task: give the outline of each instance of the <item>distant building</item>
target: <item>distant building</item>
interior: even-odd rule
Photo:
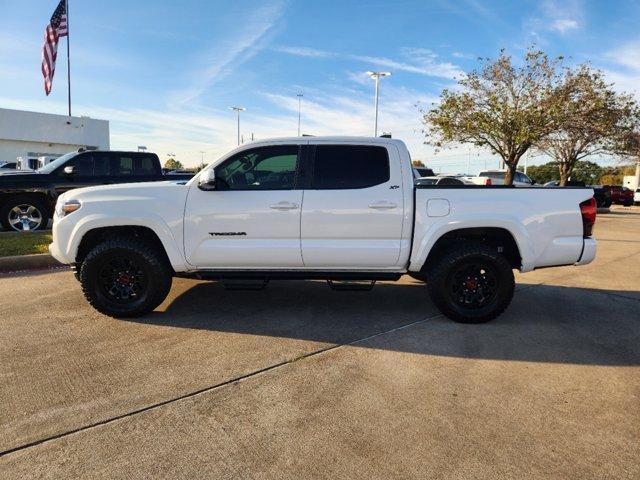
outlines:
[[[74,117],[0,108],[0,161],[14,161],[18,158],[32,158],[56,156],[75,150],[81,147],[93,147],[109,150],[109,121],[93,119],[86,117]]]

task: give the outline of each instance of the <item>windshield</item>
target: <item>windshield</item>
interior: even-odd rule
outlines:
[[[49,174],[53,172],[57,168],[63,164],[68,160],[78,154],[75,152],[70,152],[60,157],[48,164],[36,170],[39,173]]]

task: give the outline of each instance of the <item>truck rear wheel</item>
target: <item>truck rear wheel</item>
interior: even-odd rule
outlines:
[[[514,294],[515,282],[512,268],[507,259],[493,248],[478,243],[460,244],[449,249],[428,269],[428,288],[432,300],[442,313],[452,320],[463,323],[484,323],[496,318],[508,307]]]
[[[90,304],[101,313],[118,318],[141,316],[152,311],[165,299],[170,290],[172,282],[172,271],[163,253],[139,240],[132,238],[113,238],[99,244],[88,253],[81,266],[80,277],[83,293]]]

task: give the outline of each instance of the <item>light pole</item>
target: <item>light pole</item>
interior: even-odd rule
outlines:
[[[375,83],[375,120],[374,133],[374,137],[377,137],[378,121],[378,114],[379,92],[379,82],[381,77],[391,76],[391,72],[378,72],[368,71],[367,74],[370,78],[374,79]]]
[[[301,99],[303,96],[302,92],[297,94],[298,100],[298,124],[297,135],[300,136],[301,134]]]
[[[245,110],[245,108],[243,107],[235,106],[233,107],[229,107],[229,109],[237,112],[237,144],[239,147],[240,143],[240,112]]]

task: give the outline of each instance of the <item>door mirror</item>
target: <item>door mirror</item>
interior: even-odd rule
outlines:
[[[63,171],[65,175],[74,175],[76,172],[75,166],[69,165],[70,166],[65,166]]]
[[[198,187],[202,190],[207,191],[216,190],[216,183],[215,172],[212,168],[205,171],[200,175],[198,183]]]

